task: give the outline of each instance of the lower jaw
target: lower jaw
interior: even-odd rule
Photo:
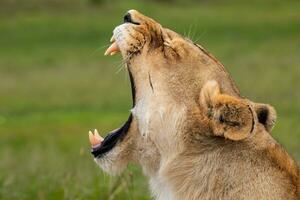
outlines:
[[[125,123],[123,123],[125,124],[115,131],[107,135],[101,144],[102,145],[97,146],[92,148],[91,152],[95,158],[98,158],[104,155],[114,148],[117,143],[122,140],[127,133],[130,127],[132,120],[132,115],[131,113],[128,119]]]
[[[133,117],[131,113],[130,115],[126,122],[120,128],[115,131],[114,131],[107,135],[101,144],[92,148],[91,152],[95,158],[99,158],[107,153],[112,150],[119,141],[123,141],[122,140],[129,130]],[[135,86],[133,76],[129,68],[128,70],[131,84],[132,100],[133,104],[132,107],[136,106],[135,105]]]

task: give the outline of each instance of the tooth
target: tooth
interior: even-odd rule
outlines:
[[[113,35],[110,40],[111,43],[115,42],[115,39]]]
[[[96,128],[94,131],[94,139],[98,142],[96,143],[101,143],[104,139],[100,136]]]
[[[109,48],[108,46],[108,48],[104,54],[105,55],[109,55],[114,52],[119,52],[120,50],[116,42],[115,42],[111,44]]]
[[[90,130],[89,132],[89,140],[92,146],[93,144],[94,146],[94,136],[92,132]]]

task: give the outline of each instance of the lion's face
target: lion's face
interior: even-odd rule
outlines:
[[[112,55],[118,52],[121,52],[129,73],[132,89],[133,106],[130,117],[122,127],[110,133],[98,147],[94,148],[93,153],[101,167],[110,172],[120,171],[130,161],[134,161],[138,162],[142,165],[151,165],[152,169],[157,167],[166,154],[175,152],[174,149],[180,151],[183,149],[182,144],[175,136],[189,126],[187,123],[195,123],[185,119],[189,118],[191,108],[199,107],[198,101],[201,89],[205,81],[213,79],[222,83],[224,92],[237,96],[238,91],[231,79],[220,63],[200,46],[194,43],[190,40],[162,26],[152,19],[143,15],[135,10],[130,10],[124,17],[124,23],[116,27],[113,32],[112,43],[105,53],[107,55]]]

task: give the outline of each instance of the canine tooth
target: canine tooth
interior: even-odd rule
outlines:
[[[89,140],[92,146],[93,144],[94,146],[94,136],[92,132],[90,130],[89,132]]]
[[[111,43],[115,42],[115,39],[113,35],[110,40]]]
[[[108,55],[109,55],[114,52],[119,52],[120,50],[116,42],[115,42],[111,44],[109,48],[108,46],[108,48],[104,54],[105,56]]]
[[[94,138],[97,142],[97,143],[101,142],[100,143],[104,140],[99,134],[96,128],[94,131]]]

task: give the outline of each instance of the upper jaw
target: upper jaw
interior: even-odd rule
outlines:
[[[122,40],[126,39],[122,35],[122,29],[125,29],[124,24],[121,25],[116,27],[113,32],[113,35],[110,40],[111,44],[105,52],[104,54],[105,56],[110,55],[114,55],[119,52],[122,52]]]
[[[130,24],[124,23],[126,24],[122,24],[116,27],[113,32],[113,35],[110,40],[111,44],[105,52],[104,55],[114,55],[120,52],[121,52],[123,58],[126,58],[128,54],[128,49],[129,49],[127,40],[129,36],[128,31]]]
[[[111,44],[106,51],[104,55],[114,55],[117,53],[121,52],[122,55],[124,59],[127,59],[131,57],[131,55],[135,53],[136,51],[141,50],[142,46],[139,46],[139,48],[132,48],[137,44],[140,42],[136,39],[132,37],[132,32],[134,32],[129,30],[133,28],[131,27],[137,25],[126,23],[125,23],[116,27],[113,32],[113,35],[110,40]]]

